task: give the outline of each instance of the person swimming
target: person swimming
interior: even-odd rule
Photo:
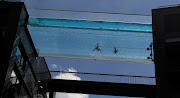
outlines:
[[[101,47],[100,49],[99,44],[97,44],[95,48],[94,47],[93,51],[97,50],[98,52],[102,52]]]
[[[115,46],[114,48],[114,53],[117,54],[118,52],[118,50]]]

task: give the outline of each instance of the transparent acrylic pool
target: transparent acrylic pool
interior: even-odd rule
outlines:
[[[39,55],[42,56],[56,57],[75,58],[85,59],[106,60],[120,61],[135,62],[152,63],[151,61],[146,59],[150,52],[146,50],[152,42],[152,28],[151,24],[124,23],[118,22],[93,21],[81,20],[56,19],[42,18],[29,18],[29,22],[28,27],[36,48],[39,49]],[[119,51],[115,54],[115,48]],[[97,46],[101,50],[102,51],[98,51]]]

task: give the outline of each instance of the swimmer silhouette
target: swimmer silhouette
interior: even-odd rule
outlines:
[[[115,46],[114,48],[114,53],[117,54],[118,52],[118,50]]]
[[[94,47],[93,51],[97,50],[98,52],[102,52],[99,46],[99,44],[97,44],[95,48]]]

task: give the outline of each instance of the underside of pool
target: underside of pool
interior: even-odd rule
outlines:
[[[152,61],[146,58],[151,54],[151,51],[146,50],[152,42],[152,24],[129,23],[117,22],[96,21],[78,20],[62,19],[42,18],[38,18],[30,17],[29,19],[28,28],[36,48],[40,56],[47,57],[54,57],[73,58],[84,59],[105,60],[118,61],[133,62],[152,63]]]

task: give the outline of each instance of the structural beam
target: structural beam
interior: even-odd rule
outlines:
[[[151,85],[135,84],[116,83],[100,82],[84,81],[68,80],[56,79],[52,79],[49,85],[48,86],[47,92],[59,92],[76,93],[90,94],[105,95],[121,96],[138,97],[144,97],[155,96],[156,94],[156,87],[155,85]]]

